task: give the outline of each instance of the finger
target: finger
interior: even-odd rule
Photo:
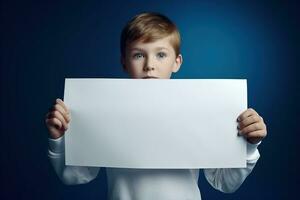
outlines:
[[[56,103],[60,104],[62,106],[66,113],[69,113],[69,110],[65,104],[62,100],[58,98],[57,100],[56,98]]]
[[[67,123],[71,122],[70,121],[70,114],[66,113],[62,106],[59,104],[55,104],[53,107],[55,108],[53,109],[59,111],[64,118]]]
[[[55,106],[60,104],[55,103],[57,104],[53,104],[49,109],[49,111],[46,116],[49,118],[50,116],[51,118],[51,113],[56,110],[60,111],[58,110],[60,109]],[[64,112],[64,111],[63,110],[63,112]]]
[[[49,118],[51,119],[46,119],[46,123],[48,128],[49,128],[49,130],[53,127],[55,127],[57,129],[61,129],[62,125],[61,121],[59,119],[55,118]]]
[[[249,139],[252,138],[264,138],[266,135],[266,131],[264,130],[257,130],[259,131],[255,131],[248,133],[246,137]]]
[[[63,131],[60,130],[56,128],[51,126],[52,127],[49,127],[50,138],[55,139],[56,139],[62,136],[63,135]]]
[[[260,131],[256,131],[249,133],[246,137],[248,142],[252,143],[253,144],[260,142],[265,136],[266,138],[266,131],[264,130],[258,130]]]
[[[262,123],[256,123],[252,124],[240,130],[239,131],[240,134],[245,135],[249,133],[254,131],[263,130],[264,128],[264,124]]]
[[[61,122],[64,129],[65,130],[69,129],[68,128],[68,125],[61,113],[58,111],[56,110],[50,113],[51,117],[56,118]]]
[[[264,118],[258,114],[257,113],[258,117],[259,115],[260,121],[264,123]]]
[[[256,144],[258,143],[263,139],[261,137],[253,138],[255,137],[251,138],[247,138],[247,141],[252,144]]]
[[[238,127],[239,129],[243,129],[245,127],[254,123],[256,123],[262,121],[261,117],[257,115],[252,115],[248,117],[243,120],[244,121],[239,122]]]
[[[240,121],[242,121],[246,118],[252,115],[258,115],[258,114],[254,109],[250,108],[248,109],[241,114],[239,116],[237,120]]]

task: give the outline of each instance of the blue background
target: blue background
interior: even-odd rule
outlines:
[[[255,109],[263,116],[268,127],[268,135],[260,147],[261,158],[253,172],[235,194],[224,194],[215,190],[209,186],[201,172],[199,183],[203,199],[279,199],[296,198],[299,181],[298,149],[299,145],[299,60],[299,17],[297,13],[300,8],[298,3],[273,2],[273,3],[251,1],[247,2],[177,1],[112,1],[108,2],[92,1],[2,1],[1,6],[1,140],[1,199],[90,199],[104,199],[107,193],[106,174],[101,172],[97,179],[87,185],[65,186],[59,181],[47,158],[47,130],[44,123],[44,117],[56,97],[63,97],[64,77],[128,77],[121,69],[119,47],[119,37],[123,26],[134,15],[143,11],[158,11],[170,17],[179,27],[182,37],[182,51],[184,62],[180,71],[172,78],[244,78],[248,80],[248,104]]]

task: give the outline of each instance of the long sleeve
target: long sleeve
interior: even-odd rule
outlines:
[[[65,165],[65,154],[64,137],[61,137],[57,139],[53,139],[49,138],[49,143],[48,156],[52,165],[53,166],[56,173],[62,182],[67,185],[83,184],[87,183],[96,178],[97,175],[100,169],[101,168],[95,167],[73,166],[69,166]]]
[[[257,148],[257,146],[261,143],[255,144],[253,144],[247,143],[247,167],[245,168],[230,168],[208,169],[204,169],[204,174],[207,180],[210,184],[210,185],[216,189],[225,193],[231,193],[236,191],[241,185],[254,168],[260,156],[259,152]]]

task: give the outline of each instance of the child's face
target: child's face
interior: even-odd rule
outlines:
[[[170,45],[170,38],[169,36],[158,40],[154,42],[147,43],[143,43],[139,41],[131,43],[126,49],[125,58],[122,58],[122,63],[125,69],[132,78],[152,78],[169,79],[173,73],[178,71],[182,63],[182,58],[181,54],[176,57],[174,48]]]

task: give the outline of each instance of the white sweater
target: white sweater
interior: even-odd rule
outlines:
[[[201,196],[198,184],[199,169],[137,169],[115,168],[106,168],[108,188],[108,198],[114,200],[175,200],[201,200]],[[64,137],[56,139],[49,139],[49,145],[48,156],[58,176],[62,182],[68,185],[79,184],[85,184],[96,178],[101,168],[95,167],[69,166],[65,165]],[[223,192],[230,193],[238,189],[239,187],[251,172],[260,156],[257,146],[249,143],[247,145],[247,168],[236,168],[204,169],[204,173],[207,180],[214,188]]]

